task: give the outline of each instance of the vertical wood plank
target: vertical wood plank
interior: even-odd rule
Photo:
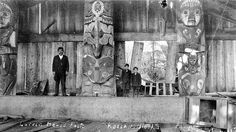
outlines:
[[[166,95],[166,84],[167,83],[163,82],[163,95]]]
[[[125,1],[124,4],[125,9],[124,7],[125,10],[123,11],[126,12],[126,13],[124,21],[125,21],[124,24],[124,31],[128,31],[126,32],[131,31],[132,31],[132,22],[131,17],[132,19],[131,13],[132,5],[131,7],[130,1]]]
[[[27,86],[26,87],[28,91],[29,91],[37,85],[38,81],[38,74],[37,70],[38,65],[37,62],[38,64],[37,48],[37,44],[33,43],[29,43],[28,45],[27,43],[28,48],[27,53],[27,64],[26,75],[27,73],[26,78],[26,82]]]
[[[233,58],[233,45],[231,40],[224,40],[225,51],[224,49],[225,56],[224,59],[225,63],[224,61],[225,67],[225,76],[226,92],[230,92],[234,89],[234,85],[233,78],[234,78],[233,73],[233,64],[230,64],[234,61]]]
[[[232,89],[232,91],[236,91],[236,42],[234,39],[233,42],[233,49],[232,47],[233,51],[233,61],[234,59],[233,64],[233,75],[234,73],[233,77],[234,76],[233,80],[234,84],[234,89]]]
[[[61,1],[57,1],[55,5],[56,11],[56,18],[55,18],[57,22],[56,25],[57,33],[62,33],[61,23],[63,22],[61,17],[62,11],[60,9],[60,5],[62,2]]]
[[[156,86],[156,95],[159,95],[159,83],[157,81]]]
[[[224,61],[224,47],[223,40],[218,40],[217,43],[217,65],[216,63],[217,67],[217,90],[218,92],[222,92],[226,90],[225,87],[225,75],[224,64],[225,66]]]
[[[42,32],[47,28],[48,24],[48,1],[46,1],[42,3],[42,23],[41,30]]]
[[[75,22],[74,20],[75,26],[75,32],[78,33],[82,33],[83,31],[84,17],[83,18],[84,14],[83,16],[84,12],[84,1],[77,1],[74,3],[76,8],[75,12],[77,12],[73,15],[75,15]]]
[[[153,83],[150,83],[149,94],[149,95],[153,95],[152,94]]]
[[[131,63],[131,69],[133,69],[133,67],[138,67],[139,68],[142,57],[143,50],[144,44],[143,42],[134,42],[133,50],[132,54]]]
[[[76,89],[77,93],[80,93],[82,85],[82,60],[83,58],[82,45],[83,47],[82,43],[84,42],[77,42],[77,48],[76,53],[77,57],[76,64]]]
[[[173,95],[173,90],[172,83],[169,83],[169,87],[170,95]]]
[[[216,92],[216,59],[217,61],[216,56],[216,52],[215,48],[216,46],[215,42],[217,41],[210,40],[208,42],[207,40],[208,50],[208,54],[207,58],[208,56],[207,69],[207,78],[208,76],[207,80],[209,81],[206,81],[206,90],[207,88],[206,92]]]
[[[189,124],[195,124],[199,121],[200,107],[200,99],[194,97],[190,97],[189,100]]]
[[[115,42],[115,55],[114,53],[115,57],[115,66],[123,67],[124,66],[126,61],[125,58],[125,41],[120,41],[122,42]]]
[[[64,45],[66,45],[65,55],[69,56],[68,57],[69,63],[69,72],[67,77],[66,78],[66,83],[67,93],[74,92],[75,92],[76,82],[75,83],[76,79],[75,81],[76,75],[75,68],[76,62],[76,58],[75,58],[76,56],[74,50],[77,50],[74,48],[75,46],[74,42],[68,42]]]
[[[69,12],[69,20],[70,18],[69,25],[69,29],[70,33],[75,33],[75,25],[76,21],[75,20],[75,15],[78,13],[76,12],[77,10],[76,11],[77,7],[76,8],[77,5],[75,4],[79,2],[75,1],[70,1],[68,2],[69,6],[69,10],[68,8]]]
[[[38,65],[39,69],[39,74],[38,72],[40,82],[42,79],[43,81],[42,73],[44,69],[43,66],[43,47],[44,43],[38,43],[38,48],[39,58],[38,62],[39,61]]]
[[[235,105],[230,103],[228,103],[228,107],[227,114],[228,115],[227,118],[227,131],[230,132],[231,132],[231,131],[233,128],[235,116],[234,118],[235,115],[235,113],[234,109]]]
[[[228,114],[227,109],[227,100],[225,99],[221,99],[217,100],[217,105],[216,110],[217,108],[216,113],[216,126],[220,128],[227,128],[227,112]]]
[[[166,66],[165,79],[167,83],[175,83],[176,73],[176,63],[175,65],[177,50],[178,52],[178,47],[175,43],[174,41],[169,41],[168,44],[168,49],[167,62]]]
[[[16,90],[17,88],[16,92],[23,91],[23,90],[25,86],[24,87],[25,69],[25,65],[24,61],[25,53],[26,53],[24,49],[24,44],[22,43],[18,43],[17,54],[17,75]]]
[[[47,80],[45,79],[49,80],[49,86],[51,86],[49,90],[49,91],[51,90],[55,91],[54,90],[53,86],[52,88],[53,84],[52,86],[54,79],[53,81],[52,66],[52,50],[51,52],[52,48],[52,44],[50,43],[45,43],[46,46],[45,49],[46,47],[45,51],[46,49],[45,56],[45,63],[46,63],[44,68],[45,72],[43,73],[45,73],[45,77],[44,80]]]
[[[66,7],[65,14],[65,33],[70,33],[70,4],[69,6],[70,2],[65,2],[65,9]]]
[[[48,10],[48,25],[52,24],[54,21],[57,22],[56,20],[57,18],[57,8],[54,8],[57,6],[57,2],[55,1],[49,1],[48,4],[49,7],[48,8],[49,12]],[[49,33],[57,33],[57,25],[55,22],[49,29]]]

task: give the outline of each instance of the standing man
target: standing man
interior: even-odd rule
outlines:
[[[131,71],[129,69],[129,64],[125,64],[124,69],[122,69],[122,77],[121,75],[122,82],[123,96],[127,97],[129,92],[130,86]]]
[[[136,67],[133,68],[134,72],[131,76],[131,86],[133,90],[133,96],[134,98],[136,92],[137,95],[138,96],[141,84],[141,76],[138,72],[138,68]]]
[[[54,96],[58,96],[59,92],[59,85],[61,81],[61,88],[63,97],[64,96],[66,96],[66,87],[65,89],[66,76],[68,75],[69,69],[69,64],[68,57],[64,55],[64,51],[63,47],[59,47],[58,49],[58,53],[59,55],[54,56],[53,62],[53,66],[52,71],[53,69],[54,80],[56,81],[55,92]]]

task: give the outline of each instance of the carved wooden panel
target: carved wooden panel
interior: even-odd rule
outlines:
[[[201,52],[205,50],[205,43],[204,22],[203,1],[201,0],[179,0],[175,3],[177,3],[177,21],[176,25],[177,33],[177,42],[180,46],[180,52],[184,53],[180,56],[179,64],[178,62],[178,73],[179,71],[178,75],[180,95],[203,95],[205,92],[205,80],[206,76],[205,69],[205,52]]]
[[[18,21],[17,22],[18,16],[18,10],[16,2],[12,0],[10,1],[4,1],[4,0],[0,2],[0,45],[2,46],[15,47],[16,45],[16,33]]]
[[[204,33],[204,16],[202,4],[202,0],[179,0],[175,3],[177,3],[177,21],[176,25],[177,31],[177,42],[180,44],[184,44],[184,47],[187,48],[192,48],[196,50],[200,50],[201,48],[201,46],[205,45],[205,43],[204,38],[205,40]]]
[[[83,78],[82,91],[82,95],[89,96],[96,96],[94,95],[103,96],[111,96],[115,94],[114,81],[114,55],[113,22],[112,16],[113,14],[113,10],[112,3],[108,1],[94,0],[85,0],[85,7],[84,30],[84,41],[83,50],[84,54],[83,59]]]
[[[205,94],[205,80],[206,76],[205,69],[205,53],[201,53],[193,54],[185,53],[184,55],[183,53],[179,59],[178,65],[179,67],[179,87],[180,95],[203,95]]]

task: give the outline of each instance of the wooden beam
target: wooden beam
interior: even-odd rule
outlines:
[[[177,36],[176,37],[176,33],[172,32],[167,33],[163,36],[159,33],[138,33],[132,32],[128,32],[126,33],[115,33],[114,37],[115,41],[172,41],[176,40]]]
[[[206,40],[236,40],[236,34],[232,33],[227,33],[221,32],[223,33],[217,33],[214,35],[213,33],[207,34],[206,35]]]
[[[83,41],[83,34],[41,34],[43,35],[35,34],[22,34],[20,35],[19,36],[19,42],[27,43],[30,42],[70,42],[77,41],[75,42]],[[176,39],[176,34],[174,33],[168,33],[164,36],[160,35],[160,33],[141,33],[131,32],[127,32],[125,33],[115,33],[114,37],[115,41],[166,41],[175,41]]]
[[[78,42],[83,41],[83,35],[81,34],[40,34],[42,35],[36,34],[23,34],[19,35],[19,42],[25,43],[34,42]]]
[[[207,96],[223,96],[232,97],[236,97],[236,92],[214,92],[212,93],[206,93]]]
[[[20,34],[18,39],[18,43],[28,43],[33,42],[31,43],[38,42],[82,42],[83,40],[83,34],[41,34],[43,35],[35,34]],[[115,41],[176,41],[177,35],[176,37],[176,33],[168,33],[164,36],[162,36],[158,33],[142,33],[130,32],[127,32],[123,33],[115,33],[114,37]],[[219,32],[214,35],[214,33],[207,33],[206,36],[206,40],[236,40],[236,34],[232,33],[219,33]]]

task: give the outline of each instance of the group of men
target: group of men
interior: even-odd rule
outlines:
[[[138,97],[139,93],[139,92],[141,84],[141,76],[138,72],[138,68],[136,67],[133,68],[133,74],[129,68],[129,64],[125,64],[124,69],[122,69],[122,73],[121,77],[122,85],[123,96],[128,97],[129,94],[132,89],[133,93],[133,98],[136,94]]]

